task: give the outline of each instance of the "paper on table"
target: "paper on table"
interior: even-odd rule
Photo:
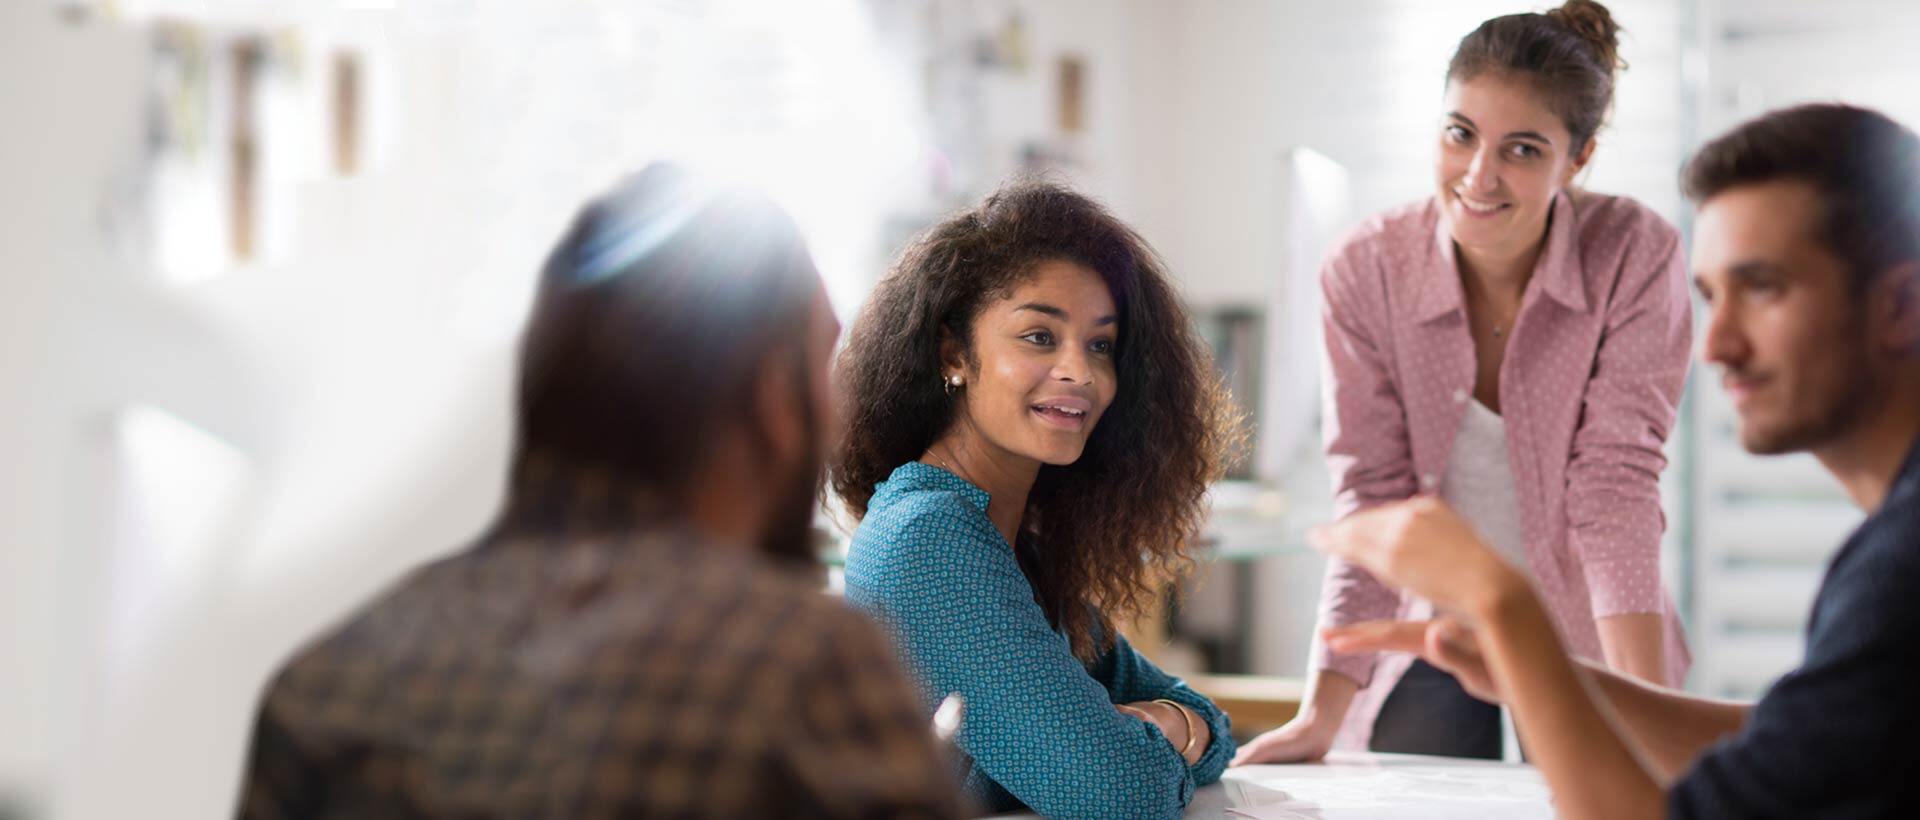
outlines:
[[[1534,820],[1542,816],[1537,808],[1508,803],[1445,803],[1414,806],[1384,806],[1345,808],[1290,808],[1275,806],[1252,809],[1228,809],[1232,815],[1250,820],[1402,820],[1416,816],[1425,820]]]
[[[1331,766],[1321,770],[1292,769],[1281,783],[1285,789],[1245,781],[1231,782],[1230,794],[1235,804],[1228,812],[1254,820],[1353,820],[1409,816],[1409,809],[1415,809],[1420,817],[1504,820],[1551,817],[1550,795],[1537,771],[1520,768],[1417,766],[1381,768]]]

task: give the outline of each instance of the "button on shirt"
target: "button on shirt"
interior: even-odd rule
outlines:
[[[1621,614],[1659,613],[1666,617],[1668,684],[1678,684],[1689,664],[1677,617],[1659,576],[1659,550],[1664,523],[1657,478],[1667,463],[1662,448],[1675,420],[1691,352],[1691,305],[1677,230],[1631,198],[1562,193],[1554,198],[1546,241],[1510,333],[1501,373],[1500,397],[1528,567],[1562,634],[1580,657],[1602,658],[1595,619]],[[1328,259],[1321,273],[1326,356],[1325,448],[1334,484],[1336,516],[1418,494],[1437,494],[1474,387],[1477,363],[1451,238],[1437,204],[1431,199],[1380,214],[1359,226]],[[1330,561],[1321,599],[1321,625],[1427,616],[1431,605],[1394,592],[1356,566]],[[1364,747],[1379,707],[1411,660],[1407,656],[1335,655],[1319,644],[1315,663],[1363,684],[1337,742],[1343,748]]]

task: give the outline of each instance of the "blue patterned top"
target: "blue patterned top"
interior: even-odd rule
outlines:
[[[1226,715],[1201,695],[1154,666],[1121,638],[1090,666],[1074,657],[1067,637],[1051,627],[1012,550],[987,516],[988,493],[947,471],[910,461],[877,486],[865,519],[854,534],[846,564],[846,599],[879,619],[897,643],[928,711],[948,693],[960,692],[967,706],[957,743],[970,759],[966,791],[991,812],[1025,808],[1053,818],[1177,818],[1198,785],[1217,781],[1235,749]],[[1189,767],[1156,726],[1116,711],[1113,704],[1167,698],[1189,707],[1211,727],[1212,742],[1198,762]]]

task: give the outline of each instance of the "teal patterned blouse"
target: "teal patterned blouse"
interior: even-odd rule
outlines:
[[[987,516],[988,493],[943,469],[910,461],[877,486],[865,518],[853,536],[846,565],[846,598],[881,622],[895,639],[928,711],[948,693],[961,693],[967,707],[956,743],[969,758],[966,791],[989,811],[1028,809],[1055,818],[1176,818],[1197,786],[1217,781],[1234,751],[1227,716],[1204,697],[1152,665],[1121,638],[1091,665],[1077,660],[1066,637],[1050,625],[1011,549]],[[1156,726],[1116,711],[1113,704],[1167,698],[1189,707],[1211,727],[1212,742],[1197,763],[1189,767]]]

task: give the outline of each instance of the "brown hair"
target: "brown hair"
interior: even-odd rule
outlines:
[[[516,473],[531,451],[604,472],[610,478],[668,504],[683,498],[687,478],[719,435],[743,420],[757,376],[774,351],[795,351],[793,340],[805,337],[817,276],[795,224],[767,198],[744,190],[716,189],[675,166],[655,163],[585,206],[547,259],[523,343],[518,397]]]
[[[1920,136],[1877,111],[1840,104],[1810,104],[1774,111],[1747,122],[1702,147],[1684,169],[1682,184],[1686,196],[1698,205],[1731,188],[1780,180],[1798,180],[1811,184],[1821,196],[1823,216],[1816,237],[1848,266],[1855,295],[1864,295],[1875,276],[1903,262],[1920,261]]]
[[[1489,19],[1461,40],[1447,70],[1447,80],[1468,80],[1488,72],[1507,72],[1529,78],[1550,108],[1561,118],[1572,137],[1571,152],[1578,153],[1599,130],[1612,103],[1616,68],[1626,67],[1618,55],[1618,35],[1621,29],[1604,6],[1592,0],[1568,0],[1561,7],[1542,13],[1515,14]]]
[[[944,332],[971,354],[973,320],[990,300],[1004,296],[1041,261],[1066,260],[1095,271],[1106,284],[1121,315],[1115,360],[1119,390],[1073,465],[1043,466],[1028,499],[1015,551],[1044,611],[1081,657],[1089,659],[1111,642],[1113,619],[1139,615],[1159,575],[1190,568],[1189,551],[1204,519],[1203,496],[1239,440],[1239,427],[1207,349],[1195,334],[1160,259],[1141,237],[1097,203],[1058,184],[1018,180],[921,234],[900,256],[857,317],[835,372],[850,427],[831,461],[831,484],[856,518],[864,517],[876,483],[918,456],[956,421],[955,403],[942,389],[939,347]]]

